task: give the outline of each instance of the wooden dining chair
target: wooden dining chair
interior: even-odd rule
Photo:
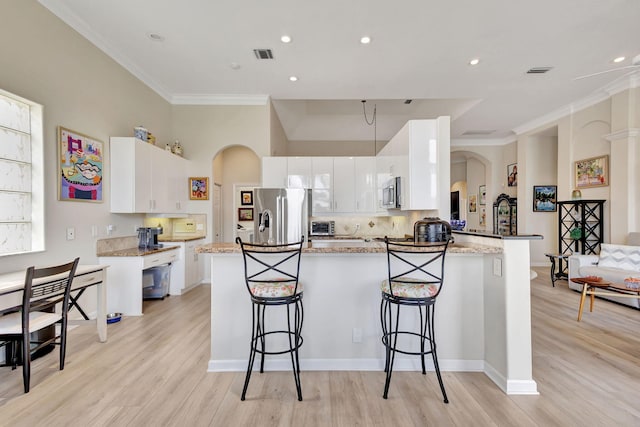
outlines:
[[[55,344],[60,345],[60,370],[64,369],[66,346],[67,317],[71,284],[80,258],[66,264],[38,269],[32,266],[27,269],[22,304],[20,310],[0,317],[0,341],[10,342],[6,357],[7,362],[11,361],[14,370],[18,362],[17,348],[20,344],[23,369],[24,392],[28,394],[30,387],[30,367],[32,354],[45,346]],[[57,323],[61,325],[59,334],[55,334],[40,341],[31,340],[31,333],[38,331]],[[54,307],[61,302],[60,311],[56,312]]]

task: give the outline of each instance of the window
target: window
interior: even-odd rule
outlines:
[[[44,250],[44,200],[43,177],[42,106],[0,90],[0,256]]]

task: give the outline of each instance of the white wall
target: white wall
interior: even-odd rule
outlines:
[[[374,148],[374,141],[289,141],[288,146],[288,156],[325,156],[329,155],[334,156],[375,156],[388,141],[377,141]]]

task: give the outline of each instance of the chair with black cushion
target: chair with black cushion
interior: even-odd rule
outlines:
[[[388,276],[381,285],[382,297],[380,313],[383,334],[381,338],[386,350],[385,365],[386,378],[383,397],[387,399],[396,353],[421,356],[422,374],[426,376],[425,355],[432,355],[435,370],[445,404],[448,402],[438,363],[434,330],[434,314],[435,302],[443,287],[445,255],[449,242],[425,243],[401,242],[392,242],[385,238],[388,267]],[[400,312],[403,307],[407,308],[404,316],[403,329],[399,328],[400,320]],[[404,330],[412,321],[419,324],[419,330]],[[417,311],[411,315],[411,309]],[[398,345],[399,336],[402,344]]]
[[[28,394],[30,387],[30,373],[31,357],[33,353],[46,346],[56,344],[60,345],[60,370],[64,369],[67,329],[67,315],[69,303],[69,295],[72,282],[79,261],[78,257],[72,262],[57,266],[42,268],[28,267],[26,274],[22,305],[20,310],[0,317],[0,341],[9,341],[7,360],[12,362],[14,370],[18,362],[17,345],[20,345],[23,370],[24,391]],[[33,341],[30,334],[51,326],[60,323],[60,332],[41,341]],[[56,305],[61,303],[59,312],[55,312]]]
[[[303,287],[299,280],[299,273],[301,250],[304,240],[293,243],[270,245],[258,245],[245,243],[238,237],[235,241],[241,245],[244,262],[245,283],[252,303],[252,333],[249,360],[241,400],[245,400],[246,394],[254,364],[256,353],[260,353],[260,373],[264,372],[265,355],[290,354],[294,379],[298,400],[302,401],[299,358],[298,351],[303,341],[301,334],[303,319],[303,307],[302,303]],[[286,329],[276,330],[268,330],[265,321],[266,308],[284,307],[286,311]],[[274,341],[279,348],[273,348]]]

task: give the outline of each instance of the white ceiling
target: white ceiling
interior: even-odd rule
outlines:
[[[640,0],[538,0],[525,3],[511,0],[467,0],[445,1],[411,0],[328,0],[313,2],[294,0],[246,0],[224,1],[200,0],[39,0],[42,4],[172,103],[263,103],[270,96],[290,140],[374,140],[374,128],[365,124],[361,99],[365,99],[369,121],[375,104],[377,111],[376,139],[387,140],[409,119],[451,115],[453,139],[504,142],[551,112],[569,110],[573,104],[597,98],[603,89],[617,83],[636,85],[640,71],[626,69],[579,80],[574,77],[632,64],[631,59],[640,53]],[[258,60],[253,54],[253,49],[272,48],[274,60]],[[528,68],[553,67],[547,74],[526,74]],[[364,46],[358,42],[363,34],[372,37],[372,43]],[[147,36],[152,33],[162,35],[164,42],[153,41]],[[284,33],[294,38],[288,45],[279,41]],[[623,55],[627,60],[613,65],[612,58]],[[482,61],[476,66],[467,65],[469,60],[477,57]],[[290,75],[298,76],[298,82],[289,82]],[[464,135],[481,131],[487,135]]]

